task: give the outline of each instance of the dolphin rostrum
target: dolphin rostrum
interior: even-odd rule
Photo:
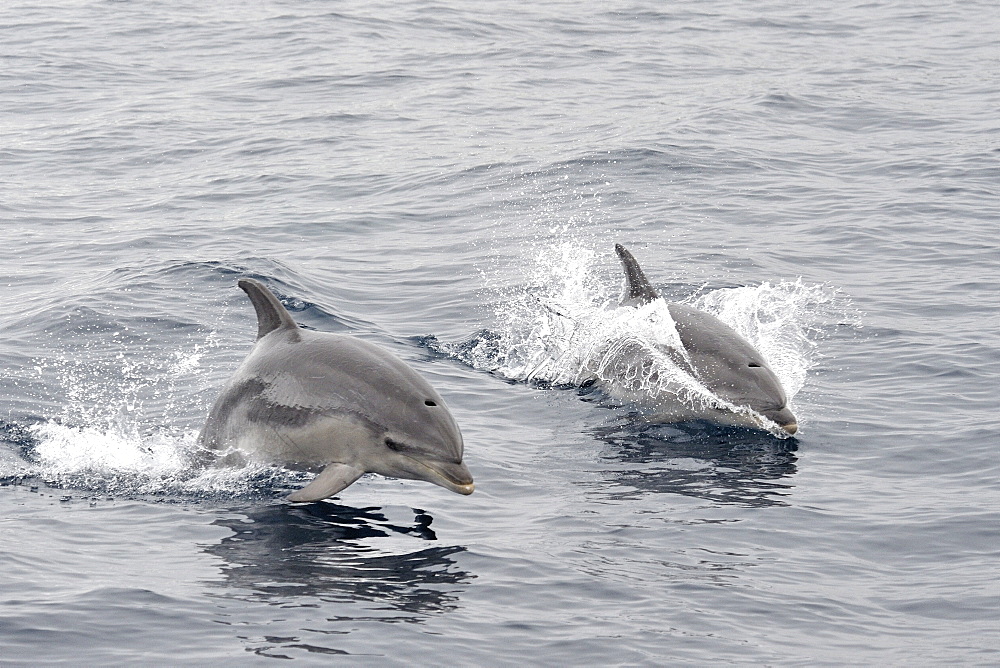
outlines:
[[[778,425],[789,434],[796,433],[798,426],[795,417],[788,407],[786,394],[778,378],[760,353],[734,330],[713,315],[683,304],[668,302],[667,306],[684,349],[684,355],[670,355],[682,369],[692,375],[715,395],[738,407],[747,407]],[[622,263],[627,281],[627,285],[622,306],[641,306],[659,298],[632,254],[619,244],[614,247]]]
[[[315,501],[335,495],[369,471],[396,478],[424,480],[461,494],[472,494],[474,487],[472,475],[463,463],[463,440],[458,427],[440,395],[408,365],[379,346],[349,336],[300,329],[278,299],[261,282],[246,278],[238,282],[255,307],[258,321],[257,342],[214,403],[198,441],[205,447],[220,452],[224,461],[260,461],[306,470],[321,470],[311,483],[288,497],[293,502]]]

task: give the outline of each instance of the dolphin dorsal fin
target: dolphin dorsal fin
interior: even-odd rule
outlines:
[[[258,340],[276,329],[287,329],[297,333],[298,327],[288,312],[276,297],[261,283],[255,279],[246,278],[238,280],[238,286],[245,291],[253,304],[258,318]]]
[[[627,281],[627,293],[623,301],[637,300],[638,304],[646,304],[660,297],[651,285],[637,262],[631,253],[620,244],[616,244],[615,249],[623,265]]]

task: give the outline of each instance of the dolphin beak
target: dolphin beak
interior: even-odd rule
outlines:
[[[444,487],[459,494],[468,495],[473,493],[474,489],[474,483],[471,473],[463,463],[444,463],[440,464],[436,462],[432,468],[444,479],[439,484]]]
[[[798,426],[796,418],[786,405],[780,409],[766,411],[762,414],[776,424],[783,430],[790,435],[794,435],[798,430]]]
[[[472,494],[475,487],[471,473],[463,463],[456,463],[437,461],[429,462],[413,459],[431,474],[423,479],[443,487],[451,491],[464,495]]]

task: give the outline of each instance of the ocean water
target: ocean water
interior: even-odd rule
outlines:
[[[0,6],[0,364],[0,665],[92,664],[262,665],[285,661],[345,665],[995,665],[1000,662],[1000,123],[1000,13],[988,2],[743,3],[275,2],[11,1]],[[276,291],[301,325],[375,341],[409,362],[442,393],[463,431],[477,492],[465,498],[429,484],[367,476],[330,501],[293,506],[282,499],[309,476],[275,467],[199,469],[195,441],[212,400],[254,342],[254,312],[235,282],[255,276]],[[578,372],[615,336],[670,337],[655,317],[614,309],[623,283],[613,244],[628,246],[662,295],[715,312],[756,344],[785,384],[801,428],[795,436],[697,421],[670,423],[582,384]]]

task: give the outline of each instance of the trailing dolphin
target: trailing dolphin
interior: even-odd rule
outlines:
[[[308,470],[322,469],[312,482],[287,498],[296,502],[316,501],[338,493],[369,471],[396,478],[424,480],[461,494],[473,493],[473,478],[463,462],[463,441],[458,426],[438,393],[408,365],[382,348],[350,336],[300,329],[278,299],[258,281],[244,278],[237,283],[245,291],[256,309],[258,328],[256,344],[215,401],[198,440],[204,447],[219,451],[224,461],[254,460]]]
[[[684,371],[692,376],[716,396],[739,408],[748,408],[775,423],[791,435],[798,430],[796,419],[788,407],[786,394],[779,380],[760,353],[734,330],[713,315],[683,304],[666,302],[684,350],[668,349],[663,351]],[[643,306],[660,298],[647,279],[632,254],[619,244],[614,247],[623,265],[627,284],[622,306]]]

